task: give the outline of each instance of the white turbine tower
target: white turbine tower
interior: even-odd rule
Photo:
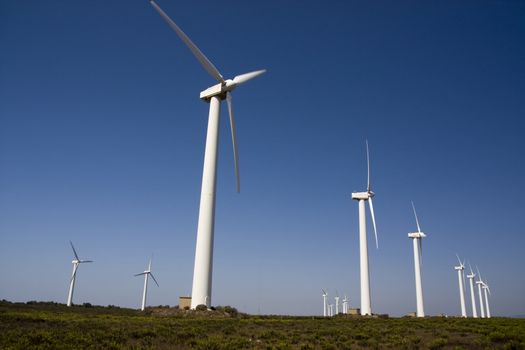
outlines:
[[[72,300],[73,296],[77,270],[80,264],[83,263],[90,263],[94,261],[90,260],[81,260],[78,256],[78,255],[71,241],[69,241],[74,254],[74,260],[72,260],[73,268],[72,277],[71,275],[70,284],[67,305],[69,308],[72,304]]]
[[[327,296],[328,296],[327,292],[323,289],[322,288],[323,295],[322,293],[323,299],[323,316],[326,317],[327,317]]]
[[[485,313],[483,297],[482,290],[483,282],[481,278],[481,275],[477,266],[476,267],[478,274],[478,281],[476,281],[476,283],[478,287],[478,291],[480,308],[481,318],[485,318]]]
[[[482,290],[483,288],[485,298],[486,316],[487,318],[491,318],[490,308],[489,303],[489,298],[488,298],[491,293],[490,290],[488,283],[485,281],[483,281]]]
[[[424,308],[423,294],[422,287],[421,270],[422,244],[422,238],[426,237],[426,234],[421,231],[418,219],[413,201],[412,205],[417,227],[417,232],[407,234],[409,238],[412,238],[413,242],[414,261],[415,273],[416,297],[417,307],[417,311],[416,313],[417,317],[425,317]]]
[[[343,304],[343,314],[348,314],[348,301],[350,300],[348,300],[346,295],[345,294],[343,301],[342,306]]]
[[[338,315],[339,313],[339,296],[337,292],[336,291],[335,302],[335,314]]]
[[[455,266],[454,269],[458,271],[458,277],[460,294],[461,312],[461,316],[463,317],[467,317],[466,312],[465,302],[464,289],[464,263],[462,263],[458,255],[456,254],[457,257],[459,262],[459,266]]]
[[[365,202],[369,201],[370,212],[374,229],[376,244],[376,248],[378,248],[377,232],[374,212],[372,198],[375,194],[371,191],[370,170],[370,165],[368,141],[366,141],[368,179],[367,192],[356,192],[352,193],[352,199],[359,201],[359,227],[360,249],[360,275],[361,297],[361,315],[372,315],[371,306],[369,273],[368,260],[368,250],[366,228],[366,219]]]
[[[332,317],[333,315],[333,306],[334,306],[333,304],[329,304],[329,316]]]
[[[221,101],[226,99],[228,107],[232,138],[236,180],[237,184],[237,192],[240,192],[240,181],[238,159],[236,131],[233,114],[231,92],[237,86],[254,78],[265,72],[265,69],[236,76],[232,79],[225,80],[218,70],[178,26],[154,1],[150,0],[151,4],[190,50],[204,68],[219,83],[208,88],[200,93],[200,98],[210,104],[207,136],[206,141],[200,202],[195,259],[192,292],[191,308],[194,309],[198,305],[203,304],[210,308],[212,291],[212,273],[215,205],[217,158],[220,106]]]
[[[144,283],[142,301],[141,310],[143,311],[145,310],[147,293],[148,279],[148,277],[151,277],[157,286],[159,286],[158,282],[156,280],[151,271],[151,257],[148,265],[148,269],[141,273],[136,274],[133,276],[139,276],[144,275]]]
[[[466,277],[468,278],[470,287],[470,292],[472,308],[473,317],[476,318],[478,317],[477,312],[475,297],[474,286],[474,279],[476,275],[475,275],[469,262],[470,273]]]

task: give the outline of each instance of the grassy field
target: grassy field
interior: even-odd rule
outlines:
[[[75,306],[70,309],[61,304],[45,303],[13,303],[2,301],[0,305],[0,349],[248,349],[360,349],[371,348],[418,349],[525,349],[525,319],[496,318],[488,319],[432,318],[421,319],[405,318],[349,318],[342,316],[332,318],[310,317],[251,316],[236,313],[230,309],[211,312],[205,311],[196,312],[179,310],[174,308],[151,308],[144,312],[114,307]]]

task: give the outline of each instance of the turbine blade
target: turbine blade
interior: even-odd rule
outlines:
[[[143,273],[134,274],[134,276],[138,276],[146,274],[146,272],[141,272]]]
[[[325,290],[323,289],[322,288],[323,295],[326,295],[327,294]]]
[[[367,171],[368,175],[367,180],[367,192],[370,192],[371,190],[371,185],[370,168],[370,162],[369,151],[368,140],[366,140],[366,144],[367,160]]]
[[[154,274],[150,273],[149,274],[158,287],[160,287],[157,281],[153,275]]]
[[[460,259],[458,254],[456,253],[457,258],[460,265],[461,267],[462,265],[462,263]]]
[[[421,231],[417,215],[413,201],[410,203],[412,203],[413,211],[414,213],[417,226],[418,232],[422,232]]]
[[[74,255],[76,259],[76,260],[80,260],[76,251],[71,240],[69,241],[71,246],[74,253]]]
[[[152,259],[150,258],[148,266],[148,271],[151,271],[151,265]]]
[[[471,275],[474,275],[475,277],[475,275],[471,266],[470,262],[469,261],[469,266],[471,273]]]
[[[70,284],[72,280],[76,278],[76,273],[77,275],[78,266],[74,271],[71,277],[70,282]]]
[[[228,91],[226,95],[227,104],[228,108],[230,122],[232,138],[233,149],[234,157],[234,163],[237,189],[237,193],[240,193],[240,183],[239,164],[238,155],[237,140],[236,129],[233,112],[232,104],[232,100],[231,93]]]
[[[79,260],[79,263],[91,263],[95,261],[89,260]]]
[[[376,245],[376,249],[378,249],[378,239],[376,225],[375,217],[374,212],[373,206],[372,197],[369,197],[368,202],[369,200],[369,206],[371,214],[372,221],[374,230]]]
[[[477,265],[476,264],[476,268],[478,275],[478,280],[481,281],[482,281],[482,278]]]
[[[178,26],[153,0],[149,0],[151,4],[155,9],[167,23],[176,33],[179,37],[184,43],[191,51],[208,73],[219,82],[224,83],[224,79],[220,73],[217,69],[200,50],[189,38]]]
[[[260,70],[247,73],[239,75],[234,77],[233,82],[236,85],[238,85],[246,82],[266,72],[265,68],[264,70]]]
[[[422,265],[422,239],[420,238],[418,238],[419,249],[420,265]]]

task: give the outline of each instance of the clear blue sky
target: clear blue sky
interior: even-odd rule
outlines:
[[[357,204],[349,194],[366,188],[365,138],[369,139],[380,249],[369,247],[373,312],[401,315],[415,309],[412,245],[406,234],[415,228],[409,200],[416,202],[422,228],[428,235],[424,242],[423,282],[427,314],[460,313],[455,253],[478,265],[491,286],[493,315],[525,314],[524,235],[525,180],[525,4],[521,1],[327,1],[200,1],[157,0],[159,5],[176,21],[227,78],[264,67],[269,72],[234,91],[242,183],[241,194],[236,194],[227,112],[223,105],[219,161],[215,240],[213,305],[230,304],[250,313],[317,314],[322,312],[321,288],[349,296],[352,307],[359,306],[359,285]],[[142,280],[132,275],[145,270],[149,254],[154,254],[153,268],[161,288],[151,285],[148,304],[178,304],[178,296],[190,294],[208,106],[199,99],[199,92],[214,83],[187,49],[146,0],[100,1],[0,1],[0,276],[0,298],[19,301],[36,300],[66,301],[72,255],[68,240],[72,240],[81,256],[96,262],[80,266],[74,302],[140,307]]]

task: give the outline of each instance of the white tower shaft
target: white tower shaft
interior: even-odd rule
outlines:
[[[421,268],[420,270],[421,264],[420,257],[421,255],[419,249],[419,244],[418,240],[422,238],[413,238],[413,243],[415,274],[416,296],[417,307],[417,311],[416,313],[417,317],[425,317],[424,308],[423,293],[422,289]]]
[[[217,156],[218,148],[220,113],[220,98],[214,95],[210,100],[209,116],[204,161],[200,203],[197,236],[193,281],[192,292],[191,308],[195,309],[197,305],[203,304],[210,308],[211,302],[213,249],[216,184]]]
[[[335,297],[335,314],[338,315],[339,313],[339,297]]]
[[[478,283],[477,281],[478,289],[479,298],[480,308],[481,318],[485,318],[484,301],[483,302],[482,290],[481,283]]]
[[[369,272],[368,259],[367,238],[366,225],[366,219],[365,200],[360,198],[359,203],[359,226],[360,248],[360,274],[361,296],[361,315],[370,315],[372,314],[371,310]]]
[[[483,288],[485,296],[486,315],[487,318],[491,318],[489,303],[487,291],[487,288]]]
[[[470,289],[470,294],[471,298],[472,308],[473,317],[476,318],[478,317],[476,303],[475,299],[474,284],[474,276],[472,275],[468,275],[472,277],[466,277],[469,279]]]
[[[461,268],[457,269],[458,273],[458,277],[460,294],[461,314],[462,317],[467,317],[466,313],[465,298],[464,294],[463,277],[463,270],[464,269]]]
[[[144,283],[143,294],[141,310],[143,311],[145,310],[147,294],[148,275],[148,273],[145,273],[144,276]]]
[[[326,317],[327,315],[327,296],[325,295],[323,295],[323,316]]]
[[[73,269],[68,296],[67,305],[69,308],[72,304],[72,300],[74,291],[75,282],[76,278],[76,272],[78,268],[79,264],[78,262],[74,263],[73,264]]]

